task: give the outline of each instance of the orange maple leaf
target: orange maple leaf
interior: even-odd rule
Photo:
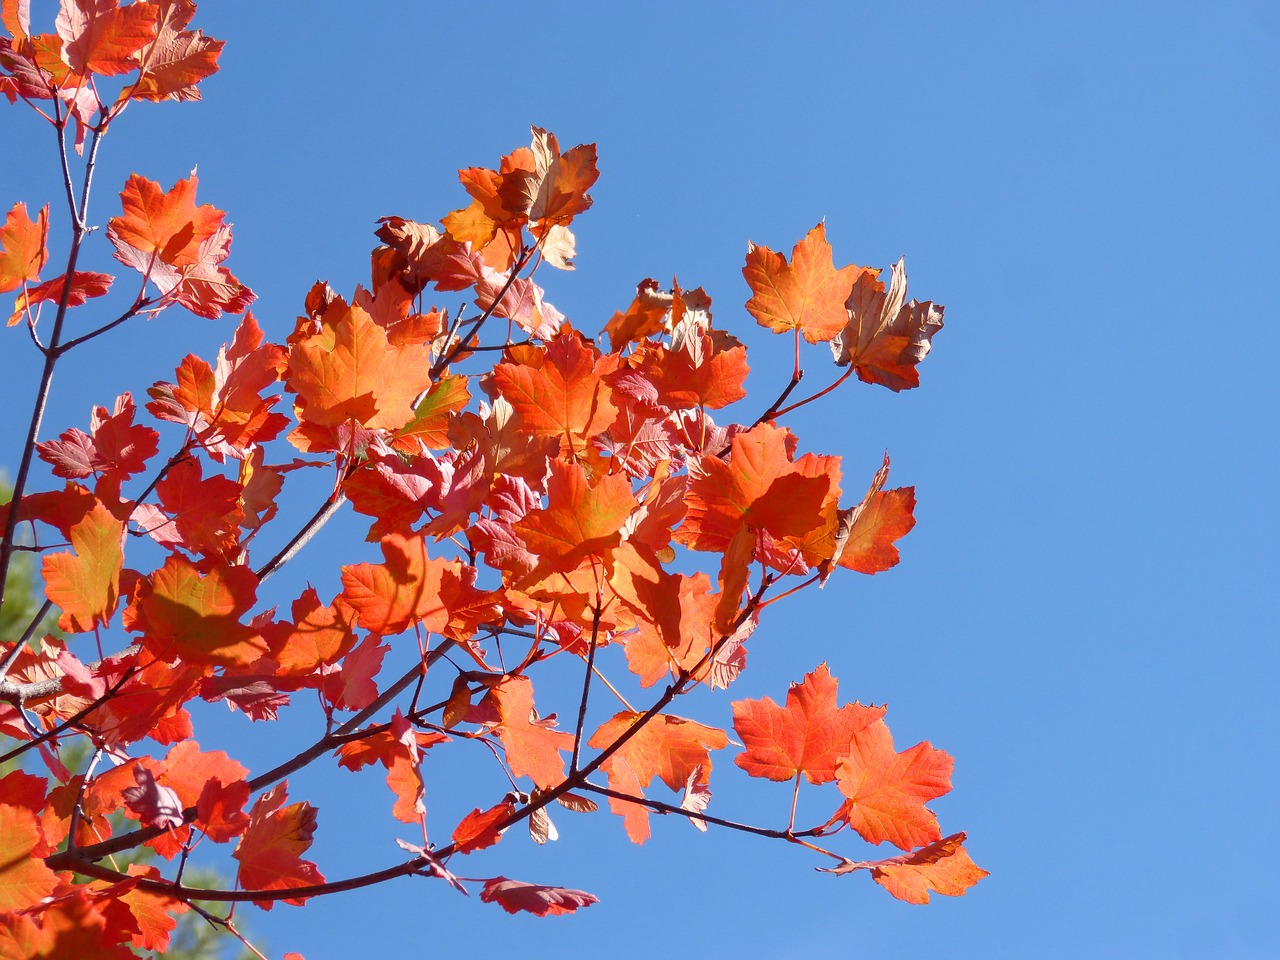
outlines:
[[[692,777],[698,785],[705,786],[712,766],[709,750],[722,749],[729,743],[725,732],[681,717],[659,714],[652,717],[603,764],[611,789],[643,798],[642,788],[648,786],[656,776],[671,789],[677,791],[684,789]],[[589,746],[599,750],[609,747],[645,715],[637,712],[623,711],[601,725],[588,741]],[[610,797],[610,808],[624,817],[628,835],[634,843],[642,843],[649,837],[648,812],[643,806]]]
[[[406,534],[395,532],[386,535],[380,543],[385,560],[382,564],[363,563],[342,568],[343,593],[340,598],[355,611],[358,625],[380,635],[397,635],[416,623],[433,633],[447,633],[454,618],[454,611],[473,606],[484,597],[474,586],[474,570],[459,561],[428,557],[425,537],[421,534]],[[464,623],[455,624],[461,634],[469,635]]]
[[[834,868],[817,868],[822,872],[846,874],[861,870],[869,870],[874,880],[898,899],[915,904],[928,904],[931,891],[948,896],[960,896],[989,873],[974,863],[962,846],[967,836],[961,832],[936,841],[913,852],[882,860],[857,862],[846,860]]]
[[[177,655],[190,664],[245,666],[267,652],[268,644],[256,629],[238,622],[255,604],[258,579],[248,567],[217,561],[207,561],[199,566],[179,555],[170,555],[160,569],[140,582],[134,602],[135,628],[143,632],[142,642],[164,662]]]
[[[231,227],[223,222],[224,213],[210,205],[196,206],[194,201],[197,182],[194,172],[188,179],[178,181],[167,194],[157,184],[137,175],[131,175],[121,195],[123,214],[108,221],[107,237],[115,248],[115,258],[146,276],[160,291],[166,301],[177,302],[199,316],[215,320],[224,313],[240,313],[257,298],[221,264],[230,253]]]
[[[569,573],[585,562],[602,560],[620,543],[622,526],[637,505],[629,480],[622,474],[602,475],[591,485],[583,466],[553,459],[547,487],[547,509],[529,511],[513,528],[537,560],[537,566],[525,579],[526,583],[539,581],[552,572]]]
[[[564,779],[564,762],[559,752],[571,750],[573,740],[572,734],[554,730],[554,717],[538,719],[534,706],[532,681],[522,676],[508,676],[490,688],[482,704],[496,710],[498,718],[495,729],[506,750],[507,760],[514,776],[529,776],[540,789],[552,789]]]
[[[48,205],[42,208],[34,221],[28,217],[26,203],[17,203],[8,213],[0,230],[0,293],[5,293],[21,287],[25,281],[36,281],[47,259]]]
[[[124,88],[130,99],[148,101],[174,100],[191,101],[202,99],[197,83],[218,70],[218,58],[224,45],[223,41],[205,37],[201,31],[189,31],[185,29],[195,13],[195,4],[190,0],[159,0],[157,29],[154,41],[142,49],[136,58],[141,66],[139,79],[131,86]]]
[[[745,307],[760,323],[776,332],[797,331],[811,343],[830,340],[844,327],[848,319],[844,304],[861,268],[852,265],[836,270],[823,224],[819,223],[794,247],[790,265],[783,255],[761,246],[750,243],[743,274],[753,294]]]
[[[70,541],[74,552],[53,554],[44,558],[42,566],[46,597],[62,610],[58,622],[60,629],[72,633],[85,632],[108,623],[117,605],[120,573],[123,567],[123,525],[102,503],[96,503],[87,515],[70,528]]]
[[[907,851],[941,838],[935,815],[924,804],[950,791],[954,761],[951,756],[922,742],[900,753],[894,751],[892,735],[884,721],[878,719],[854,733],[847,752],[835,767],[837,785],[846,798],[835,818],[846,821],[867,841],[878,844],[886,840]]]
[[[562,452],[579,453],[586,449],[588,440],[604,432],[617,414],[605,379],[618,365],[619,359],[615,354],[603,358],[594,344],[588,344],[577,332],[565,326],[556,338],[544,346],[509,349],[508,361],[496,365],[492,373],[494,386],[520,416],[527,429],[538,437],[560,437]]]
[[[929,301],[904,303],[906,291],[906,276],[904,262],[901,258],[893,267],[890,287],[887,292],[876,271],[864,271],[857,279],[846,303],[847,323],[831,338],[831,348],[838,366],[852,365],[863,382],[882,384],[895,392],[919,386],[918,363],[930,352],[932,336],[942,328],[944,308]]]
[[[427,345],[393,341],[362,307],[338,303],[326,310],[316,332],[295,335],[289,354],[288,387],[298,395],[295,409],[302,426],[290,438],[301,449],[312,451],[336,448],[315,442],[316,432],[307,432],[306,427],[336,427],[352,420],[364,428],[396,430],[410,421],[414,415],[413,400],[430,385],[430,350]]]
[[[803,774],[813,785],[836,780],[838,763],[847,756],[857,732],[883,717],[886,707],[864,706],[857,702],[837,708],[837,683],[824,663],[788,690],[785,709],[769,698],[733,702],[734,727],[746,748],[734,761],[749,774],[777,781],[786,781]]]
[[[114,0],[63,0],[56,24],[57,33],[62,39],[62,58],[75,74],[85,76],[91,73],[110,76],[128,72],[138,67],[135,54],[156,38],[158,9],[154,3],[133,3],[120,8]]]
[[[0,803],[0,912],[16,910],[36,904],[51,893],[58,883],[58,876],[33,853],[44,843],[35,812],[27,807]]]

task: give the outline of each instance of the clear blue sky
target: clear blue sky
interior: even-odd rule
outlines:
[[[792,424],[810,448],[843,455],[848,476],[871,475],[888,447],[895,481],[917,486],[919,522],[893,572],[840,580],[765,620],[734,698],[774,696],[825,659],[847,698],[886,703],[899,747],[926,739],[956,756],[955,791],[935,804],[944,832],[967,829],[972,857],[993,874],[965,897],[915,908],[893,900],[864,876],[830,877],[784,846],[658,819],[645,848],[629,845],[616,818],[557,815],[562,839],[542,849],[514,836],[468,869],[588,889],[602,902],[572,918],[517,919],[422,880],[247,915],[248,928],[273,954],[561,957],[570,950],[637,959],[663,954],[757,957],[1258,957],[1275,953],[1278,651],[1278,333],[1280,8],[1267,0],[1196,3],[866,3],[434,4],[316,0],[308,5],[205,2],[195,24],[229,43],[200,105],[131,108],[103,148],[96,223],[115,212],[115,190],[131,170],[168,184],[199,165],[201,199],[227,210],[236,232],[229,266],[261,296],[255,310],[269,335],[282,340],[316,278],[347,292],[365,277],[375,218],[389,213],[430,221],[465,203],[456,168],[493,165],[540,124],[569,144],[598,142],[601,172],[593,209],[578,219],[578,272],[549,279],[548,297],[582,329],[598,329],[647,275],[707,288],[720,321],[752,344],[752,388],[766,404],[788,375],[789,352],[747,317],[741,268],[748,239],[786,250],[823,217],[838,261],[883,266],[906,254],[911,294],[947,304],[947,323],[922,369],[923,388],[900,396],[864,386]],[[111,338],[107,353],[72,361],[60,377],[45,436],[88,421],[88,406],[165,377],[188,350],[210,357],[234,327],[174,313]],[[398,857],[381,776],[329,771],[291,785],[321,807],[315,857],[330,878],[374,868]],[[49,155],[25,147],[38,128],[24,111],[0,109],[0,206],[57,198]],[[785,820],[787,789],[738,777],[727,758],[716,767],[718,813]],[[249,765],[261,770],[306,736],[226,717],[219,707],[204,745],[248,746]],[[341,524],[305,553],[282,590],[312,578],[330,596],[361,532]],[[27,409],[35,364],[19,327],[5,335],[0,397],[7,411]],[[450,768],[427,766],[429,807],[451,812]],[[21,430],[17,413],[0,424],[0,462],[15,463]],[[700,719],[728,725],[728,701],[705,703]]]

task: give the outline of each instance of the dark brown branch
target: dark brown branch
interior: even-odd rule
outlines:
[[[820,826],[798,831],[765,828],[726,819],[687,809],[668,803],[650,798],[634,796],[589,782],[582,782],[579,789],[616,799],[623,800],[645,806],[660,814],[672,814],[688,817],[710,824],[773,839],[788,839],[799,837],[822,836],[825,828]]]

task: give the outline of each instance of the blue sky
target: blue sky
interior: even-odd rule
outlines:
[[[905,906],[863,878],[815,875],[813,859],[775,844],[659,820],[646,847],[629,845],[616,818],[557,815],[562,840],[543,848],[510,836],[474,871],[590,889],[602,902],[572,918],[520,919],[417,880],[247,916],[255,942],[308,957],[431,953],[542,958],[585,949],[625,958],[684,952],[738,956],[1046,957],[1256,957],[1276,951],[1277,656],[1278,286],[1280,12],[1268,2],[1187,3],[654,3],[642,5],[341,3],[306,4],[205,4],[195,24],[229,44],[200,105],[131,108],[103,146],[95,222],[104,222],[129,171],[169,184],[199,165],[201,199],[225,209],[236,230],[229,267],[260,295],[254,310],[270,336],[283,339],[316,278],[347,292],[365,278],[375,218],[390,214],[431,221],[465,203],[456,168],[493,165],[539,124],[569,144],[597,142],[601,172],[593,209],[578,219],[577,273],[547,278],[549,299],[583,329],[598,329],[648,275],[708,289],[718,321],[751,345],[751,388],[764,406],[789,375],[790,349],[755,327],[740,271],[748,239],[785,251],[824,217],[838,262],[885,266],[905,253],[912,295],[947,304],[946,325],[921,369],[923,388],[901,395],[860,385],[789,421],[809,449],[844,455],[846,476],[871,476],[887,447],[896,483],[915,484],[920,506],[899,567],[873,578],[847,576],[766,618],[732,698],[773,696],[826,660],[847,699],[884,703],[899,747],[925,739],[956,756],[955,791],[934,804],[945,832],[966,829],[973,858],[993,874],[963,898]],[[89,406],[165,378],[187,351],[210,357],[234,328],[175,313],[121,333],[60,371],[45,436],[87,423]],[[382,778],[328,771],[290,785],[321,807],[315,857],[331,878],[382,866],[397,858]],[[57,198],[43,130],[21,110],[1,109],[0,206]],[[204,745],[247,745],[250,767],[265,768],[315,732],[248,725],[215,710]],[[337,565],[358,558],[360,525],[337,523],[280,580],[281,597],[308,578],[334,593]],[[735,776],[727,758],[716,767],[719,814],[785,820],[788,789]],[[0,402],[25,412],[36,376],[31,349],[18,327],[4,340]],[[433,811],[477,802],[449,795],[453,767],[426,768]],[[0,463],[15,464],[26,412],[0,422]],[[728,700],[702,702],[699,720],[729,724]],[[827,359],[814,348],[815,384]]]

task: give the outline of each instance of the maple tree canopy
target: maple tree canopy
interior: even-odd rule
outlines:
[[[48,269],[53,206],[15,201],[0,224],[0,294],[15,296],[8,326],[24,326],[45,371],[11,501],[0,506],[0,582],[11,583],[16,549],[38,552],[44,607],[22,636],[0,643],[0,758],[43,763],[47,776],[19,769],[0,779],[0,957],[123,957],[167,947],[177,916],[188,909],[241,937],[214,904],[301,905],[319,895],[418,874],[512,912],[559,916],[597,903],[589,892],[483,873],[519,824],[541,845],[606,803],[632,843],[647,841],[655,812],[803,846],[837,876],[864,870],[893,896],[913,903],[962,894],[985,875],[929,806],[950,791],[953,757],[925,742],[898,750],[881,706],[842,702],[825,663],[775,699],[679,698],[731,688],[750,664],[749,647],[774,642],[770,606],[835,578],[890,570],[915,519],[913,487],[888,487],[889,456],[861,462],[808,450],[785,418],[852,379],[898,391],[915,387],[944,308],[906,299],[906,268],[837,267],[821,222],[785,255],[752,243],[743,268],[749,298],[719,327],[707,291],[643,278],[610,318],[568,320],[543,289],[574,267],[576,218],[589,210],[598,173],[594,144],[562,149],[555,135],[533,126],[531,140],[489,167],[460,170],[464,204],[431,224],[393,215],[377,219],[368,280],[345,297],[321,281],[303,293],[293,327],[270,334],[248,310],[255,294],[230,271],[232,230],[222,209],[198,200],[195,172],[167,188],[138,173],[126,178],[101,238],[134,281],[75,269],[82,245],[94,241],[69,178],[70,253],[62,271]],[[131,103],[199,99],[199,83],[217,70],[222,43],[191,29],[191,0],[62,0],[51,32],[34,33],[26,0],[0,1],[0,95],[29,105],[56,130],[61,171],[87,146],[90,164],[104,136]],[[185,356],[136,403],[130,394],[93,399],[87,424],[48,434],[40,418],[58,359],[129,322],[178,308],[210,320],[239,315],[216,357]],[[309,856],[324,810],[290,794],[289,777],[314,763],[379,781],[373,804],[411,834],[356,876],[328,878]],[[248,737],[262,724],[294,722],[310,745],[257,771],[197,744],[193,700],[225,703]],[[270,580],[346,505],[369,522],[366,544],[329,545],[339,561],[291,596]],[[429,801],[425,768],[446,751],[476,751],[494,764],[495,777],[454,785],[470,814],[451,823]],[[795,373],[770,405],[748,396],[747,336],[764,336],[750,321],[787,338],[765,345],[793,359]],[[201,844],[228,845],[237,875],[224,889],[190,887],[182,871]],[[754,826],[733,818],[733,793],[745,776],[779,784],[775,820]],[[787,405],[805,370],[830,370],[831,385]],[[808,827],[796,822],[801,786],[829,815]],[[115,855],[147,846],[160,860],[124,869]],[[71,742],[89,746],[84,770],[63,765]],[[860,860],[858,850],[888,841],[900,855]]]

